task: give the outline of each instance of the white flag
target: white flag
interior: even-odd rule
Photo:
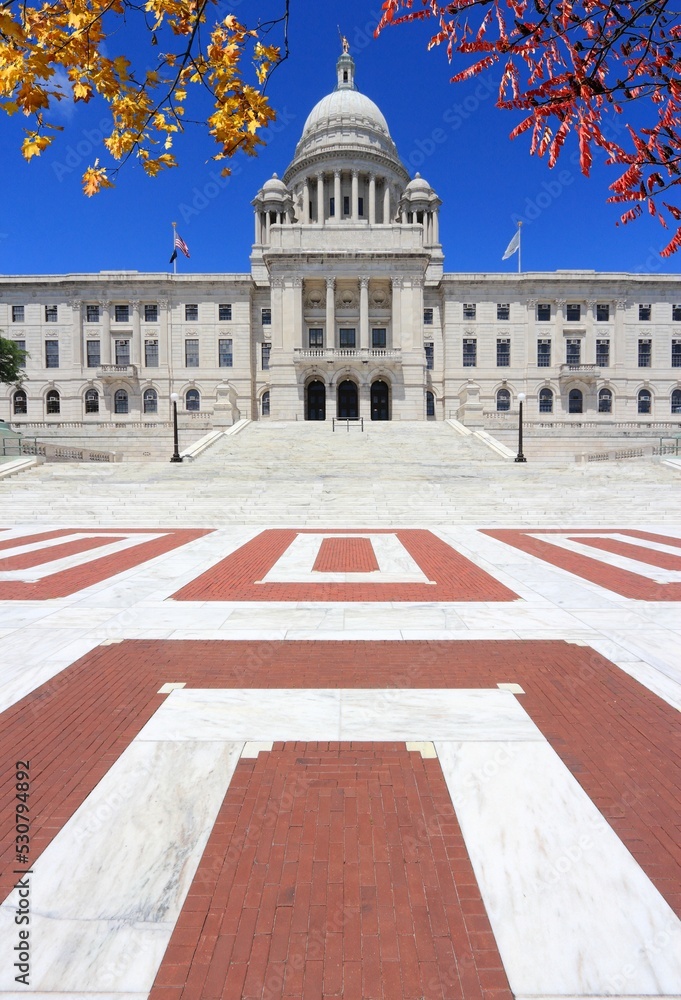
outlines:
[[[504,254],[501,260],[505,260],[511,256],[517,251],[519,250],[520,244],[520,230],[519,227],[512,239],[508,245]]]

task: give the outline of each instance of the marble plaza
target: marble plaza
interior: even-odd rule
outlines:
[[[366,467],[349,449],[385,450],[392,437],[372,435],[348,448],[344,488],[327,496],[312,444],[297,467],[274,458],[291,429],[258,431],[261,459],[232,476],[228,448],[247,447],[255,424],[189,462],[91,468],[86,465],[50,466],[0,482],[0,710],[3,763],[0,977],[1,1000],[199,1000],[344,997],[348,1000],[681,998],[681,900],[679,712],[681,708],[681,518],[677,466],[631,462],[581,471],[558,463],[520,467],[468,449],[435,473],[426,454],[444,443],[430,425],[422,425],[421,450],[404,448],[398,476],[413,487],[383,509],[378,458],[371,507],[366,506]],[[30,848],[19,860],[13,776],[15,761],[29,762]],[[22,873],[30,872],[30,980],[17,982],[16,951]],[[230,502],[241,489],[259,499],[240,523]],[[569,506],[554,506],[572,470]],[[477,489],[480,516],[460,499]],[[196,500],[178,510],[179,485]],[[511,499],[528,493],[521,519]]]

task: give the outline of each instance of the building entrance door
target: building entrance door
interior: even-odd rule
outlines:
[[[307,392],[307,420],[325,420],[326,388],[325,384],[319,380],[314,380],[308,385]]]
[[[371,420],[384,420],[386,421],[390,419],[389,404],[389,386],[383,380],[377,380],[371,384]]]
[[[339,419],[358,419],[359,412],[358,403],[358,393],[357,386],[352,380],[345,380],[338,385],[338,402],[337,413]]]

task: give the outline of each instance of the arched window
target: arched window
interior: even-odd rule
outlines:
[[[85,392],[85,413],[99,413],[99,394],[97,389],[91,388]]]
[[[435,397],[433,391],[426,391],[426,414],[427,418],[435,418]]]
[[[647,389],[641,389],[638,394],[638,414],[651,414],[651,392]]]
[[[598,399],[598,412],[603,413],[612,413],[612,391],[606,387],[599,390]]]
[[[681,414],[681,389],[677,389],[673,390],[671,397],[671,414]]]
[[[157,413],[158,409],[158,395],[156,390],[152,388],[147,388],[143,394],[143,413]]]
[[[571,389],[569,393],[568,402],[568,412],[580,414],[583,412],[583,394],[581,390],[577,389]]]
[[[261,415],[265,417],[270,415],[270,394],[269,390],[263,393],[261,399]]]
[[[509,411],[511,407],[511,395],[509,389],[501,389],[497,391],[496,400],[496,407],[497,411]]]
[[[58,391],[53,389],[54,390],[49,390],[46,396],[46,410],[47,414],[60,414],[60,396]]]
[[[114,395],[114,412],[117,414],[127,414],[129,411],[129,400],[127,391],[123,389],[118,389]]]
[[[19,388],[13,395],[13,412],[15,415],[20,414],[27,415],[27,395],[25,391]]]
[[[539,413],[553,413],[553,404],[554,398],[553,391],[549,388],[545,387],[540,390],[539,397]]]
[[[186,392],[185,400],[186,410],[189,411],[200,411],[200,392],[196,389],[191,389]]]

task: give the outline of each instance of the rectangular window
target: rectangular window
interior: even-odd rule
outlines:
[[[605,322],[609,321],[610,317],[610,309],[609,304],[604,304],[596,303],[596,322]]]
[[[198,304],[192,303],[194,304],[185,304],[185,322],[194,322],[198,321]]]
[[[100,340],[88,340],[86,343],[86,348],[87,368],[96,368],[100,366],[101,360]]]
[[[364,217],[364,201],[363,197],[358,197],[358,213],[359,217]]]
[[[681,368],[681,340],[674,339],[676,340],[672,340],[671,349],[671,366],[677,368]]]
[[[22,339],[23,340],[15,340],[14,342],[18,350],[26,354],[26,341]]]
[[[606,339],[598,339],[596,342],[596,365],[600,367],[609,367],[610,357],[610,341]]]
[[[551,341],[548,339],[539,339],[537,342],[537,367],[551,367]]]
[[[674,304],[672,307],[672,321],[681,321],[681,304]]]
[[[59,368],[59,342],[56,340],[47,340],[45,343],[45,368]]]
[[[433,325],[434,313],[433,308],[424,308],[423,319],[424,325]]]
[[[581,304],[569,303],[566,306],[566,319],[571,322],[580,321],[581,317]]]
[[[646,322],[651,320],[651,304],[639,304],[638,311],[638,317],[640,322]]]
[[[566,341],[566,364],[577,366],[581,363],[581,339],[571,339]]]
[[[476,304],[464,303],[463,306],[463,316],[464,320],[474,320],[476,317]]]
[[[261,309],[261,322],[263,326],[267,325],[271,325],[272,320],[271,315],[271,308],[267,307]]]
[[[510,339],[506,338],[502,338],[497,340],[496,349],[497,367],[510,367]]]
[[[310,348],[318,349],[322,349],[324,345],[323,328],[309,328],[308,333],[308,342]]]
[[[58,319],[58,307],[55,305],[45,305],[45,323],[57,323]]]
[[[185,367],[199,368],[199,343],[198,339],[185,339]]]
[[[497,303],[497,320],[509,320],[510,316],[510,304],[506,303]]]
[[[269,343],[262,343],[261,348],[261,366],[263,371],[269,370],[270,366],[271,344]]]
[[[158,322],[158,305],[154,303],[155,304],[144,304],[144,321],[147,323],[154,323]]]
[[[343,212],[344,216],[350,216],[350,196],[343,196]]]
[[[372,347],[376,349],[385,349],[387,345],[387,337],[386,328],[372,328]]]
[[[356,340],[355,335],[355,328],[349,328],[343,329],[342,327],[339,331],[339,344],[340,348],[350,349],[354,349]]]
[[[219,341],[219,367],[233,367],[233,346],[231,338],[227,339],[220,338]]]
[[[24,305],[12,305],[12,322],[19,323],[24,323]]]
[[[428,342],[424,343],[424,347],[426,364],[426,369],[431,370],[434,368],[434,342]]]
[[[329,217],[333,217],[335,214],[335,199],[334,197],[330,197],[329,202]]]
[[[117,304],[114,308],[114,318],[116,323],[129,323],[129,305],[123,305]]]
[[[651,367],[652,343],[650,339],[639,339],[638,344],[638,367]]]
[[[537,304],[537,321],[542,322],[549,322],[551,319],[551,305],[548,303]]]
[[[219,321],[224,322],[232,320],[232,304],[219,304],[218,310],[219,316],[218,315]]]
[[[100,306],[97,304],[86,304],[86,322],[91,323],[99,323],[100,319]]]
[[[475,367],[477,363],[477,340],[469,338],[463,340],[463,367]]]
[[[126,339],[127,340],[115,340],[115,364],[121,366],[126,366],[130,365],[130,341]]]
[[[145,340],[145,367],[150,368],[155,368],[159,367],[159,351],[158,340]]]

